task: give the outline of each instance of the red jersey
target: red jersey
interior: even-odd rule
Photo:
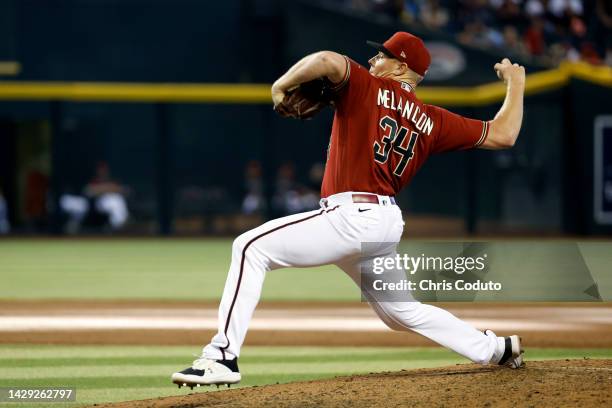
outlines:
[[[429,155],[440,152],[466,149],[482,145],[488,134],[488,122],[466,118],[439,107],[422,103],[416,96],[408,84],[390,79],[374,77],[363,67],[347,58],[347,75],[339,87],[325,172],[320,195],[324,198],[334,194],[348,191],[367,192],[383,195],[394,196],[412,179]]]

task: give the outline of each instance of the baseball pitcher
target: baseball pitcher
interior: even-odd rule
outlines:
[[[415,90],[425,75],[430,64],[430,55],[421,39],[406,32],[397,32],[383,44],[367,42],[379,52],[369,60],[369,70],[347,57],[330,51],[317,52],[300,60],[273,84],[271,91],[275,110],[283,116],[301,117],[294,107],[301,104],[288,103],[288,95],[300,84],[322,78],[332,85],[335,109],[327,162],[321,190],[321,209],[273,220],[241,235],[233,242],[231,263],[219,309],[218,331],[191,367],[172,375],[172,381],[178,385],[227,384],[238,383],[241,378],[237,362],[267,272],[284,267],[304,267],[335,264],[359,285],[360,279],[360,263],[369,258],[394,255],[405,224],[394,196],[412,179],[428,157],[436,153],[474,148],[501,149],[513,147],[522,123],[525,68],[505,58],[494,66],[497,75],[506,85],[506,95],[502,107],[491,121],[482,121],[463,117],[436,106],[425,104],[418,99]],[[516,368],[522,365],[520,338],[516,336],[498,337],[490,330],[482,332],[442,309],[415,301],[407,292],[405,302],[378,301],[369,294],[370,304],[380,318],[392,329],[414,331],[480,364],[500,364]],[[362,248],[362,242],[389,243],[375,246],[366,254]]]

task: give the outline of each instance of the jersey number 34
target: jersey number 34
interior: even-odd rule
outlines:
[[[403,146],[409,129],[402,127],[398,128],[396,120],[388,116],[384,116],[380,121],[379,126],[383,129],[384,135],[380,143],[376,140],[373,145],[374,153],[374,158],[377,163],[385,164],[389,158],[391,151],[400,155],[400,159],[393,172],[397,176],[401,176],[410,160],[414,155],[414,147],[419,135],[418,132],[412,131],[406,147]]]

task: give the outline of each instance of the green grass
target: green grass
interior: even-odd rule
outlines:
[[[218,300],[222,292],[229,263],[231,239],[174,240],[152,239],[121,240],[0,240],[0,299],[111,299]],[[187,366],[199,351],[197,347],[153,346],[94,346],[0,345],[0,387],[77,387],[77,405],[188,394],[192,390],[178,389],[169,382],[170,373]],[[442,348],[382,348],[246,347],[240,360],[241,370],[244,376],[241,387],[334,377],[340,375],[450,365],[467,361]],[[268,273],[263,294],[265,300],[360,300],[358,288],[337,268],[330,266],[310,269],[285,269]],[[612,358],[612,349],[531,349],[527,351],[526,359],[599,358]],[[593,247],[594,259],[603,264],[605,248]],[[24,407],[28,404],[0,404],[0,406]],[[60,408],[66,404],[52,404]]]
[[[169,300],[219,300],[223,289],[231,255],[232,239],[199,239],[193,240],[159,239],[45,239],[41,240],[0,240],[0,299],[146,299]],[[360,294],[356,285],[335,266],[299,269],[291,268],[272,271],[267,274],[262,296],[264,300],[297,300],[360,301]],[[589,267],[576,276],[566,271],[565,279],[572,283],[569,295],[567,283],[556,288],[573,300],[592,300],[591,295],[582,293],[595,282],[603,299],[612,299],[612,276],[609,272],[610,241],[580,243],[582,256]],[[515,276],[504,285],[513,288],[511,300],[536,300],[555,299],[560,296],[551,282],[563,282],[563,276],[555,276],[556,268],[547,268],[545,263],[540,270],[547,273],[534,274],[527,268],[522,275],[513,269],[515,265],[502,262],[488,277]],[[479,292],[479,300],[497,300],[495,292]],[[512,250],[533,246],[533,242],[513,243]],[[418,248],[418,242],[404,241],[402,248]],[[570,257],[572,262],[583,262]],[[474,298],[468,293],[469,300]]]
[[[169,382],[169,374],[187,366],[199,351],[198,347],[170,346],[95,346],[1,345],[0,350],[0,387],[77,387],[77,405],[151,398],[174,395],[185,395],[192,390],[177,388]],[[239,364],[244,377],[240,387],[327,378],[342,375],[449,365],[468,362],[456,354],[441,348],[395,348],[347,347],[343,348],[315,347],[245,347]],[[612,349],[528,349],[526,359],[593,358],[612,358]],[[203,392],[217,389],[201,388]],[[0,406],[15,406],[8,403]],[[67,404],[53,404],[59,407]]]
[[[0,244],[0,299],[151,299],[174,300],[218,300],[222,293],[229,265],[232,239],[174,240],[152,239],[117,240],[3,240]],[[268,273],[264,287],[263,300],[360,300],[359,290],[350,279],[334,266],[305,269],[284,269]]]

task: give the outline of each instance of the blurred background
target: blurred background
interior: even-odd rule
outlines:
[[[404,213],[406,245],[443,241],[490,241],[513,261],[498,268],[512,277],[505,288],[512,296],[478,291],[442,306],[481,330],[489,327],[499,335],[520,333],[527,346],[527,360],[580,358],[582,365],[612,356],[612,256],[612,2],[608,0],[288,0],[0,0],[0,381],[4,387],[78,387],[79,405],[187,394],[169,383],[169,374],[184,367],[217,330],[217,305],[224,288],[233,237],[272,218],[317,208],[333,113],[330,108],[310,121],[283,120],[272,111],[269,85],[305,54],[326,49],[344,53],[365,66],[374,52],[365,40],[381,42],[400,29],[422,36],[434,59],[424,82],[416,89],[419,99],[474,118],[491,120],[503,102],[505,89],[492,68],[503,56],[525,65],[528,73],[523,127],[516,146],[509,150],[460,152],[433,156],[397,199]],[[359,373],[451,365],[467,361],[417,335],[389,330],[362,301],[359,288],[334,265],[303,269],[292,268],[268,274],[240,364],[246,387]],[[599,382],[582,396],[604,395],[608,389]],[[599,380],[592,367],[582,371],[587,385]],[[427,300],[450,299],[439,290]],[[536,366],[538,382],[547,373]],[[558,287],[570,288],[572,296],[559,292]]]
[[[424,38],[433,58],[432,67],[416,94],[424,100],[477,119],[492,119],[504,96],[491,67],[505,55],[526,66],[529,75],[523,129],[515,147],[505,152],[473,151],[434,156],[398,198],[406,219],[406,237],[611,235],[612,223],[612,2],[605,0],[343,0],[328,1],[228,0],[221,2],[185,0],[0,0],[0,235],[122,235],[231,236],[276,217],[317,208],[333,112],[329,109],[310,122],[282,119],[272,112],[268,86],[303,55],[326,48],[346,54],[365,66],[372,53],[365,40],[383,41],[399,29],[412,32]]]

